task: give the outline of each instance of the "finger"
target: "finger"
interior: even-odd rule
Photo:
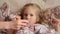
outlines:
[[[29,23],[29,21],[25,20],[21,20],[22,23]]]
[[[17,26],[17,29],[24,28],[26,26],[19,25],[21,26]]]
[[[28,24],[28,21],[26,20],[22,20],[16,24],[20,25],[24,25]]]
[[[19,26],[26,26],[28,24],[24,23],[20,23],[20,24],[17,25]]]
[[[13,19],[13,20],[18,21],[22,19],[20,18],[22,17],[18,16],[15,15]]]

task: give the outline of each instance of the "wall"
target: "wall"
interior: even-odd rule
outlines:
[[[24,4],[29,3],[35,3],[39,4],[39,7],[40,5],[42,9],[44,9],[54,7],[60,5],[59,2],[60,4],[60,0],[0,0],[0,6],[5,2],[7,2],[9,4],[10,8],[12,11],[16,11],[21,8],[22,8]]]

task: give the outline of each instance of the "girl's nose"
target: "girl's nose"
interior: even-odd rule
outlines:
[[[30,18],[29,14],[27,17],[28,21]]]

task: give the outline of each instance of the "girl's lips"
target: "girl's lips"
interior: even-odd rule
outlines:
[[[52,24],[58,24],[58,21],[56,19],[52,19]]]

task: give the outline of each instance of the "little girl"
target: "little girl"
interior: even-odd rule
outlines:
[[[43,21],[44,23],[43,24],[47,26],[49,28],[50,34],[58,34],[57,29],[56,30],[57,26],[56,24],[58,23],[54,17],[56,16],[52,15],[55,13],[49,8],[43,12]]]
[[[30,4],[26,4],[23,8],[21,12],[21,15],[22,19],[27,20],[29,21],[28,25],[23,28],[22,28],[19,30],[18,30],[16,34],[47,34],[48,30],[48,28],[44,25],[41,24],[42,20],[42,10],[37,4],[29,3]]]
[[[52,19],[52,23],[55,27],[55,30],[58,31],[59,34],[60,34],[60,6],[56,6],[58,7],[52,8],[52,17],[51,21]]]

